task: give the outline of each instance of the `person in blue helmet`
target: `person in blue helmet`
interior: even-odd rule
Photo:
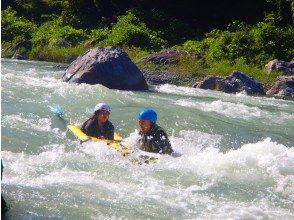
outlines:
[[[113,140],[114,138],[114,128],[113,124],[109,121],[109,117],[110,113],[111,110],[109,105],[105,103],[100,103],[95,106],[94,111],[94,115],[85,122],[83,124],[81,128],[82,131],[89,136],[90,136],[103,139]]]
[[[164,154],[169,154],[170,156],[173,152],[173,148],[172,150],[171,145],[166,133],[161,127],[156,124],[157,119],[157,115],[155,111],[153,109],[147,108],[141,111],[138,116],[140,130],[139,133],[140,137],[139,142],[138,144],[140,149],[149,152]]]

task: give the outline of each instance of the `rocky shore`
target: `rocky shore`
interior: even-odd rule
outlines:
[[[245,92],[249,95],[255,95],[262,96],[264,95],[285,98],[294,99],[294,61],[288,62],[275,59],[266,64],[265,68],[269,74],[273,71],[280,71],[281,75],[277,77],[275,84],[271,87],[267,88],[245,73],[239,71],[235,71],[225,77],[220,77],[213,73],[202,80],[193,82],[194,79],[186,77],[179,73],[174,73],[144,68],[140,69],[134,64],[126,53],[120,47],[103,47],[88,50],[86,53],[80,56],[67,67],[61,80],[71,83],[77,83],[100,84],[112,89],[133,90],[148,90],[147,83],[154,84],[179,84],[174,82],[185,81],[192,82],[194,88],[207,89],[219,91],[227,93],[234,93]],[[191,53],[173,49],[166,49],[142,58],[136,62],[152,63],[156,65],[169,64],[176,64],[184,56],[189,56],[195,58],[199,56],[195,53]],[[13,58],[18,60],[18,56],[14,54]]]
[[[260,96],[263,95],[294,99],[294,61],[288,62],[275,59],[266,64],[265,68],[269,74],[273,71],[280,71],[282,76],[277,77],[276,82],[271,88],[267,89],[263,85],[247,75],[239,71],[235,71],[226,77],[210,76],[206,77],[201,81],[195,82],[193,86],[195,88],[207,89],[225,92],[226,93],[234,93],[245,92],[249,95],[256,95]],[[199,55],[176,50],[166,50],[166,49],[146,57],[141,58],[138,62],[149,62],[157,64],[176,63],[183,56],[191,56],[196,57]],[[154,71],[147,69],[142,69],[143,74],[147,82],[155,84],[163,84],[168,83],[172,84],[180,74],[170,73],[168,72]],[[192,79],[186,79],[187,81]]]

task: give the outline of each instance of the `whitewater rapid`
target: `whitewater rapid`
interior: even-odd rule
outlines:
[[[251,97],[241,93],[236,95],[171,85],[151,86],[151,92],[135,92],[111,90],[100,85],[96,86],[68,84],[60,80],[63,72],[54,68],[55,63],[3,60],[1,68],[1,157],[5,166],[2,181],[2,192],[10,207],[8,214],[11,219],[50,218],[73,219],[191,219],[294,219],[294,123],[293,101],[262,97]],[[124,158],[101,143],[79,143],[66,129],[61,121],[49,110],[48,105],[58,104],[64,109],[68,120],[79,125],[91,115],[94,105],[101,101],[109,103],[112,108],[111,119],[116,129],[125,139],[125,143],[135,151],[131,157]],[[175,158],[165,155],[156,155],[159,159],[159,163],[152,165],[134,165],[130,159],[141,154],[150,154],[139,151],[136,147],[137,114],[144,107],[151,107],[157,110],[159,118],[158,122],[168,133],[173,149],[183,156]]]

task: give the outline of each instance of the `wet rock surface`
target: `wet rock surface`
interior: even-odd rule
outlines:
[[[89,50],[70,64],[62,78],[64,81],[74,83],[101,84],[111,89],[132,90],[147,90],[148,88],[146,81],[142,73],[138,68],[131,60],[127,54],[119,47],[103,47],[99,48],[96,48]]]
[[[235,71],[230,75],[224,78],[220,77],[213,76],[207,77],[202,81],[198,83],[196,83],[193,87],[204,89],[208,89],[225,92],[228,93],[238,93],[244,91],[248,94],[251,95],[265,95],[264,89],[261,83],[259,83],[252,78],[241,72]]]

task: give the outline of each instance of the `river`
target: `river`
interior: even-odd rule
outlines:
[[[61,81],[63,72],[55,67],[55,63],[1,59],[1,156],[4,167],[2,182],[2,193],[10,207],[8,214],[9,219],[294,219],[294,101],[265,97],[252,97],[242,93],[234,95],[218,92],[171,85],[150,86],[150,92],[140,92],[111,90],[101,85],[69,84]],[[139,154],[145,154],[136,149],[137,129],[137,114],[145,107],[154,108],[158,114],[158,124],[165,129],[169,136],[173,149],[183,156],[175,158],[167,155],[157,155],[159,162],[152,165],[145,164],[137,165],[110,149],[103,143],[80,143],[66,129],[62,121],[51,112],[48,105],[60,105],[65,113],[64,117],[72,123],[80,125],[91,116],[94,106],[100,102],[106,102],[112,107],[110,121],[115,125],[115,129],[125,138],[125,143]]]

